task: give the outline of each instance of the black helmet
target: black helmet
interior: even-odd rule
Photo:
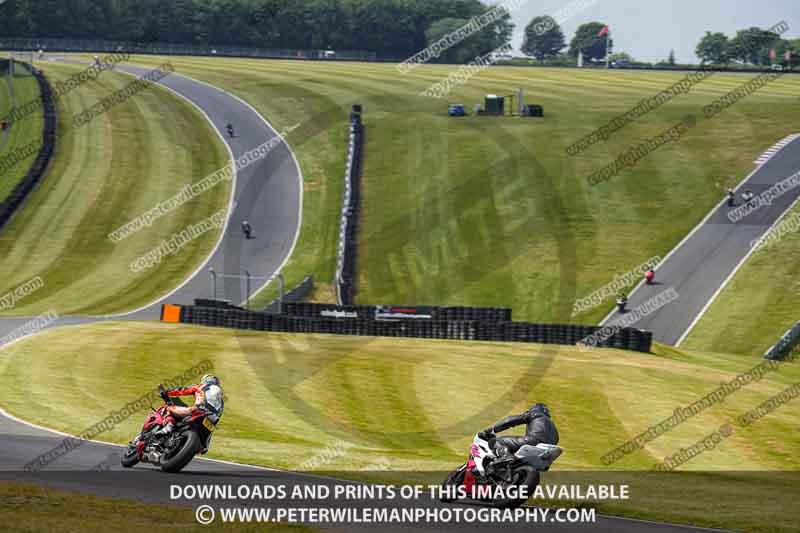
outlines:
[[[536,403],[530,410],[531,413],[536,414],[542,414],[549,418],[551,418],[550,412],[548,408],[545,404],[541,403]]]

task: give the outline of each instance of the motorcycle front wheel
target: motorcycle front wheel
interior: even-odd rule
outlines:
[[[131,443],[126,449],[121,459],[121,465],[125,468],[130,468],[139,463],[137,448],[135,444]]]
[[[175,473],[180,471],[189,463],[200,448],[201,440],[197,432],[193,431],[188,431],[179,437],[178,443],[175,446],[169,456],[162,460],[161,467],[162,471],[170,473]]]
[[[455,495],[457,489],[464,481],[467,465],[465,464],[451,473],[442,484],[442,489],[439,500],[444,503],[450,503],[455,501],[458,499]]]

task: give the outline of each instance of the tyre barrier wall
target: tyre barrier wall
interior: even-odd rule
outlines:
[[[278,313],[282,312],[283,306],[287,305],[287,302],[299,302],[311,293],[314,288],[314,276],[307,276],[303,281],[294,288],[283,295],[283,302],[278,299],[273,300],[262,312],[271,313]]]
[[[337,254],[336,287],[338,303],[344,305],[352,305],[355,295],[357,248],[358,218],[360,203],[360,183],[364,132],[361,117],[361,106],[356,103],[350,116],[350,138],[344,183],[345,187],[342,212],[339,231],[339,238]]]
[[[486,341],[573,345],[602,328],[595,326],[580,326],[507,322],[452,321],[438,320],[378,320],[360,319],[344,320],[333,318],[314,318],[253,312],[231,308],[188,306],[181,306],[179,316],[182,323],[205,326],[249,330],[298,333],[334,334],[342,335]],[[653,333],[626,327],[598,343],[599,346],[643,352],[650,352]]]
[[[764,357],[765,359],[774,360],[782,360],[794,350],[800,343],[800,322],[798,322],[782,336],[780,340],[773,346],[765,352]]]
[[[445,307],[415,306],[390,306],[358,305],[342,306],[327,304],[299,302],[301,303],[285,303],[282,312],[286,315],[309,318],[328,318],[373,320],[381,319],[381,315],[399,318],[404,315],[409,319],[417,320],[426,319],[448,321],[506,322],[512,321],[512,310],[505,308]]]
[[[30,64],[17,62],[32,74],[37,80],[41,95],[44,124],[42,142],[37,155],[26,175],[14,188],[8,196],[0,204],[0,230],[8,222],[16,211],[45,175],[54,151],[55,143],[57,122],[55,106],[51,86],[42,73],[36,69],[32,68]],[[10,127],[14,127],[13,122]]]

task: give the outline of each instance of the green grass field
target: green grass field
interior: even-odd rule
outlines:
[[[677,143],[663,147],[609,182],[591,188],[585,178],[632,146],[669,128],[690,112],[702,118],[702,107],[751,78],[747,75],[717,74],[575,158],[565,155],[566,147],[618,115],[682,78],[682,73],[648,73],[563,69],[491,68],[440,101],[417,94],[446,76],[454,67],[428,65],[401,77],[391,64],[375,64],[171,58],[178,71],[220,86],[249,101],[279,129],[298,123],[305,125],[287,139],[298,155],[307,182],[301,241],[286,271],[291,285],[312,272],[323,285],[331,281],[346,140],[345,117],[351,103],[364,104],[367,136],[359,264],[359,302],[501,305],[514,307],[517,318],[552,322],[569,320],[574,299],[588,294],[653,256],[667,254],[724,194],[724,190],[752,170],[752,159],[794,129],[800,110],[787,104],[796,94],[800,81],[789,77],[776,81],[713,119],[703,120]],[[525,88],[527,101],[545,105],[545,119],[483,118],[448,119],[445,115],[447,101],[464,103],[470,108],[486,93],[508,94],[518,87]],[[581,322],[594,323],[605,315],[612,303],[607,303],[578,317]],[[322,286],[317,298],[330,299],[333,292]],[[153,65],[161,59],[145,57],[136,62]]]
[[[398,469],[432,469],[444,467],[459,459],[475,431],[537,400],[547,402],[556,411],[564,445],[569,451],[559,463],[563,469],[601,468],[600,455],[656,422],[754,365],[749,358],[662,349],[657,355],[609,350],[582,352],[575,347],[538,345],[270,334],[147,323],[107,323],[51,330],[6,349],[0,359],[0,376],[9,385],[2,407],[27,420],[46,425],[58,423],[62,431],[89,427],[102,412],[128,401],[204,359],[210,359],[225,382],[228,395],[223,436],[214,450],[218,457],[289,468],[297,467],[312,449],[343,439],[355,446],[334,468],[362,465],[380,457],[390,458]],[[742,428],[717,451],[697,458],[688,469],[796,469],[799,465],[800,435],[783,430],[798,422],[797,410],[786,408],[753,431]],[[648,469],[677,449],[798,381],[800,366],[788,365],[734,395],[615,465],[624,469]],[[140,417],[134,417],[103,437],[115,442],[126,442],[141,424]],[[754,453],[750,443],[755,435],[785,443],[765,457]],[[74,395],[74,406],[51,402],[52,390]],[[411,443],[396,439],[394,434],[418,434],[422,440]],[[484,412],[481,408],[496,396],[502,397]],[[256,406],[270,406],[254,416]],[[269,458],[262,455],[266,449],[274,450]],[[137,374],[136,380],[118,378]],[[490,374],[478,369],[493,368]]]
[[[619,480],[619,470],[628,471],[633,480],[662,460],[800,380],[800,365],[788,364],[744,388],[609,467],[599,460],[604,453],[672,414],[676,407],[689,405],[753,365],[747,358],[663,349],[654,355],[608,350],[582,352],[573,347],[273,334],[142,323],[108,323],[51,330],[5,349],[0,357],[0,378],[7,385],[1,406],[16,416],[64,431],[80,432],[164,381],[209,358],[226,391],[226,412],[212,450],[212,457],[289,469],[334,471],[345,477],[392,479],[392,472],[444,472],[462,461],[474,432],[539,400],[550,404],[566,451],[553,471],[600,470]],[[795,430],[800,417],[793,405],[786,405],[748,428],[736,426],[732,436],[677,470],[686,476],[664,489],[664,497],[679,500],[686,495],[682,485],[726,487],[726,474],[734,486],[743,479],[734,473],[751,470],[752,483],[775,489],[782,483],[779,471],[799,470],[800,437]],[[614,511],[639,516],[681,518],[703,515],[731,526],[732,515],[742,519],[752,500],[751,492],[741,490],[742,508],[708,509],[696,503],[663,515],[649,493]],[[140,430],[143,411],[97,438],[123,444]],[[55,394],[75,399],[69,405],[51,401]]]
[[[88,82],[59,100],[59,138],[55,157],[48,175],[0,235],[0,295],[39,275],[45,286],[23,300],[5,314],[31,314],[53,309],[60,314],[102,314],[135,309],[167,293],[195,270],[210,252],[220,233],[212,230],[192,242],[151,270],[133,274],[130,263],[174,234],[228,206],[231,186],[226,181],[116,245],[108,237],[109,233],[177,193],[180,189],[209,175],[226,164],[229,158],[220,140],[200,112],[170,92],[154,87],[138,94],[78,130],[72,129],[72,117],[134,80],[127,75],[105,72],[96,82]],[[53,82],[65,79],[84,67],[47,63],[42,69]]]
[[[12,87],[8,85],[9,78],[4,72],[0,73],[0,121],[11,114],[15,101],[18,105],[39,99],[39,88],[36,79],[24,68],[18,65],[11,80]],[[16,150],[29,145],[34,142],[41,141],[43,128],[43,115],[40,107],[22,120],[17,121],[4,135],[0,133],[0,160],[10,155]],[[0,201],[4,201],[14,188],[26,174],[35,157],[21,161],[12,168],[0,174]]]

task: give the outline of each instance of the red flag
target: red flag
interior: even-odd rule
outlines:
[[[602,29],[597,35],[599,37],[607,36],[609,33],[609,29],[608,25],[605,25]]]

